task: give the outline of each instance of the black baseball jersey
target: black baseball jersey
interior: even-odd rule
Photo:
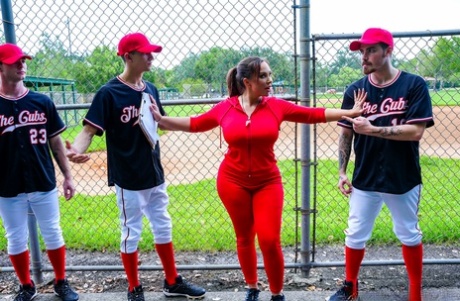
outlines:
[[[27,90],[25,94],[17,98],[13,98],[0,94],[0,158],[2,158],[0,177],[0,197],[14,197],[21,193],[42,192],[50,191],[56,187],[55,170],[49,144],[49,139],[63,132],[66,128],[56,109],[55,105],[48,96]]]
[[[112,79],[98,90],[87,114],[83,121],[84,125],[89,124],[97,128],[97,135],[101,136],[105,130],[108,161],[108,182],[109,186],[117,185],[123,188],[131,190],[141,190],[151,188],[164,183],[164,173],[161,163],[159,141],[153,150],[138,124],[139,109],[143,92],[151,94],[154,98],[163,115],[164,111],[159,100],[159,92],[153,84],[146,81],[143,89],[136,89],[128,85],[118,77]]]
[[[422,183],[419,159],[419,141],[398,141],[358,134],[355,133],[354,139],[355,165],[352,182],[353,186],[361,190],[398,194],[405,193],[417,185]],[[363,89],[368,93],[364,108],[363,116],[367,118],[373,125],[378,127],[408,124],[426,123],[428,128],[434,125],[431,100],[427,86],[424,80],[419,76],[402,71],[401,70],[392,82],[385,85],[379,85],[372,82],[370,74],[355,82],[346,90],[342,107],[344,109],[351,109],[354,104],[353,92],[358,89]],[[342,119],[338,125],[352,129],[352,124]]]

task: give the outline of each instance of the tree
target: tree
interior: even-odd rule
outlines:
[[[460,81],[458,74],[460,74],[460,58],[458,54],[460,51],[460,38],[456,37],[446,38],[442,37],[437,40],[431,49],[422,49],[413,59],[399,63],[398,67],[404,70],[418,74],[424,78],[432,80],[431,84],[433,88],[438,87],[443,87],[446,83],[452,86],[459,85]]]
[[[215,89],[220,90],[223,95],[223,87],[226,81],[226,77],[228,70],[236,65],[242,57],[241,53],[232,49],[226,49],[219,47],[214,47],[207,51],[202,52],[197,60],[194,68],[196,77],[203,80],[209,86],[208,90]]]
[[[439,86],[441,87],[443,86],[442,81],[450,82],[452,84],[459,84],[460,80],[458,76],[460,72],[460,58],[457,53],[460,53],[460,38],[456,37],[446,38],[442,37],[438,39],[438,40],[432,50],[432,55],[433,56],[429,57],[429,61],[433,66],[434,72],[433,76],[436,82],[440,80],[441,82]]]
[[[329,64],[329,68],[331,69],[331,74],[338,74],[343,67],[349,67],[353,69],[360,69],[361,67],[361,59],[359,54],[355,52],[351,52],[347,50],[343,49],[338,51],[333,62]]]
[[[185,80],[189,78],[196,78],[195,71],[195,66],[200,56],[193,53],[191,53],[181,61],[180,65],[174,67],[169,77],[167,82],[169,86],[177,88],[181,91],[181,83]]]
[[[334,74],[330,76],[329,85],[330,87],[339,88],[343,88],[362,77],[363,76],[361,70],[362,69],[356,69],[346,66],[341,68],[338,74]]]
[[[166,70],[159,68],[151,68],[153,69],[149,72],[144,73],[144,79],[151,82],[155,83],[155,85],[159,88],[166,87],[167,85],[167,74]]]
[[[328,63],[317,62],[315,66],[316,71],[315,69],[316,88],[323,88],[324,91],[328,90],[330,85],[332,84],[330,78],[333,73],[334,73],[334,67],[330,67]],[[338,70],[335,72],[338,73]]]
[[[273,73],[274,81],[282,81],[289,85],[294,85],[295,73],[295,68],[294,61],[292,53],[285,53],[281,54],[276,52],[269,48],[255,47],[257,48],[248,48],[242,49],[243,57],[252,56],[258,56],[263,58],[267,60]]]
[[[354,75],[360,73],[361,75],[361,63],[360,54],[343,49],[338,51],[336,55],[332,61],[323,63],[324,62],[318,61],[316,64],[316,86],[324,88],[324,91],[328,90],[331,86],[333,88],[344,87],[352,82],[346,82],[346,79],[339,78],[344,74],[347,76],[350,74]],[[357,70],[352,72],[351,70]]]
[[[73,75],[76,82],[77,90],[81,93],[93,93],[109,80],[119,74],[123,69],[123,62],[118,56],[117,58],[115,49],[108,46],[103,45],[95,48],[91,54],[86,56],[83,56],[80,61],[76,62]]]
[[[71,79],[72,77],[72,66],[73,64],[70,58],[66,55],[67,51],[64,47],[64,45],[57,36],[53,36],[45,32],[41,36],[40,41],[41,47],[34,57],[32,61],[28,62],[28,74],[32,76]]]
[[[259,47],[253,48],[244,48],[239,51],[232,49],[226,49],[219,47],[212,47],[209,51],[205,51],[198,55],[193,57],[195,61],[194,75],[208,85],[209,89],[220,90],[222,96],[225,94],[226,78],[228,71],[233,67],[237,65],[239,61],[245,57],[252,56],[258,56],[266,59],[269,63],[274,76],[274,81],[283,81],[289,85],[293,85],[295,77],[294,70],[294,62],[292,54],[280,54],[275,52],[270,48],[263,48]]]

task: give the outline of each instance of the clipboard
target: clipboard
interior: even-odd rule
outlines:
[[[138,120],[140,127],[151,146],[154,150],[156,145],[160,138],[157,132],[158,128],[158,123],[154,119],[152,114],[150,111],[149,107],[152,102],[150,98],[150,94],[142,92],[142,96],[139,115]]]

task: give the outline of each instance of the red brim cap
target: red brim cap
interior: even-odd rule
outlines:
[[[7,64],[13,64],[22,59],[27,59],[31,60],[33,58],[32,57],[24,53],[21,48],[14,44],[10,43],[7,43],[0,45],[0,62]]]
[[[356,51],[360,49],[362,44],[368,44],[370,45],[375,43],[364,43],[361,41],[353,41],[350,45],[349,47],[351,51]]]
[[[132,33],[124,36],[120,41],[118,45],[118,50],[117,55],[122,56],[127,53],[135,51],[142,53],[150,53],[154,52],[157,53],[162,51],[162,46],[151,44],[148,39],[144,34],[140,33]]]
[[[351,51],[356,51],[360,49],[362,45],[372,45],[380,43],[384,43],[391,46],[394,46],[387,43],[390,43],[387,41],[383,41],[379,39],[360,39],[360,40],[352,42],[349,47]]]
[[[16,55],[18,56],[14,56],[7,58],[9,59],[4,59],[2,62],[6,64],[13,64],[20,60],[21,59],[27,59],[32,60],[32,57],[27,55]]]
[[[143,53],[150,53],[155,52],[153,53],[158,53],[162,51],[162,46],[151,44],[146,46],[145,46],[138,49],[136,51]]]
[[[393,47],[393,39],[392,34],[388,31],[384,29],[378,28],[368,28],[363,34],[361,38],[361,39],[351,42],[350,46],[349,47],[351,51],[355,51],[361,49],[362,44],[363,45],[372,45],[380,43],[384,43],[388,45],[389,46]]]

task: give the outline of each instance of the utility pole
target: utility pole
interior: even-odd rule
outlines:
[[[68,55],[71,56],[72,54],[72,46],[71,35],[70,24],[70,20],[68,16],[67,19],[65,22],[67,28],[68,34],[68,44],[69,42],[68,49]]]
[[[11,0],[1,0],[0,5],[2,13],[2,21],[4,30],[5,38],[5,42],[9,43],[16,44],[15,26],[14,21],[13,13],[12,9]]]

